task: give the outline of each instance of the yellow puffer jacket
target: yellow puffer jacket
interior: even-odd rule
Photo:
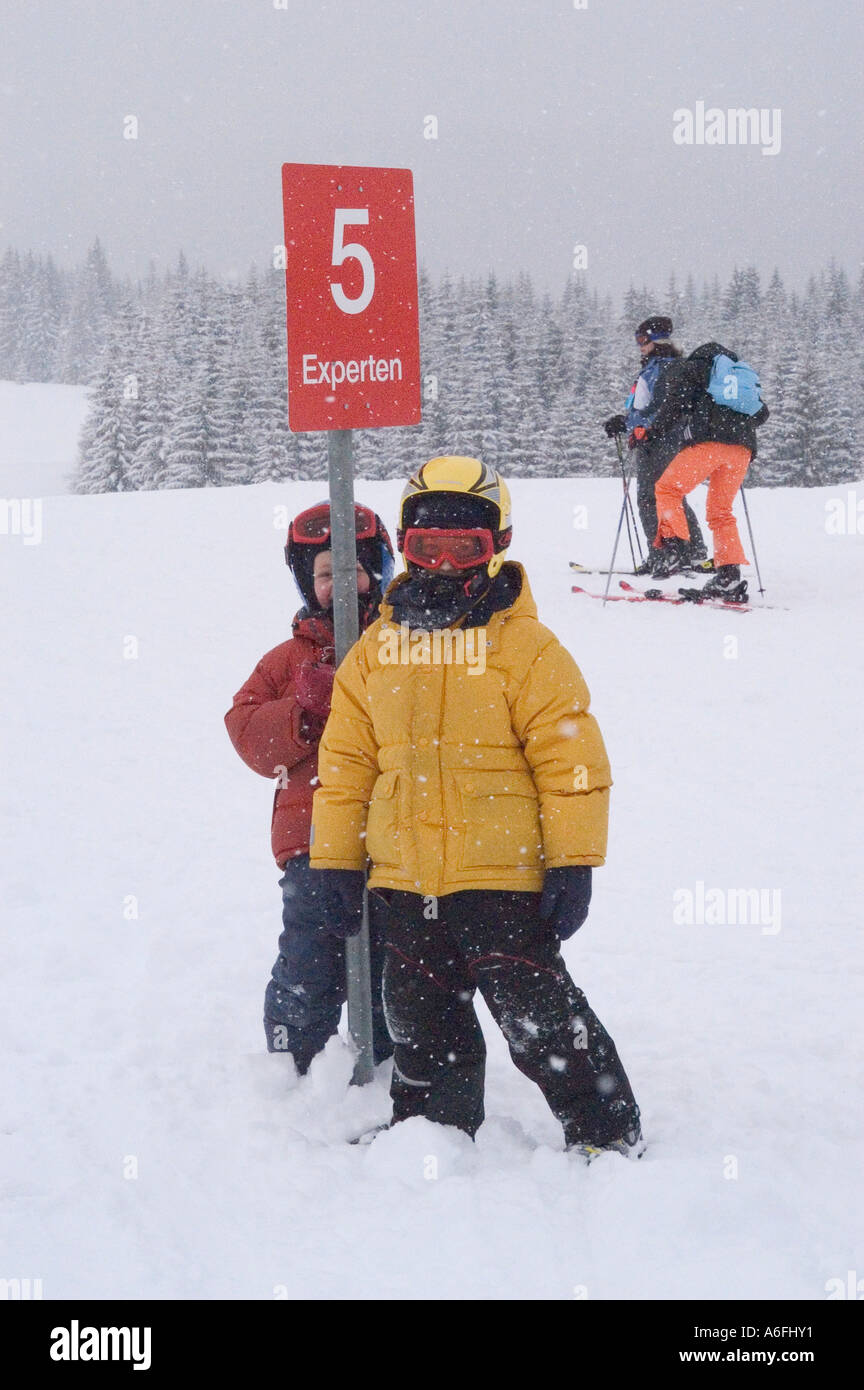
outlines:
[[[447,660],[447,651],[416,631],[392,622],[392,606],[382,602],[381,617],[366,630],[337,670],[331,712],[320,743],[310,856],[314,868],[358,869],[371,859],[370,885],[438,896],[468,889],[541,891],[545,867],[603,864],[606,850],[610,771],[602,736],[589,708],[589,691],[575,662],[553,634],[540,623],[524,570],[521,591],[512,606],[493,615],[486,626],[463,633],[465,661]]]

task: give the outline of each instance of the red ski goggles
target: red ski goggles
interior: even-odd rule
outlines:
[[[328,503],[322,503],[314,506],[296,516],[290,525],[289,538],[295,542],[309,544],[320,544],[328,540],[331,534],[330,508]],[[354,510],[356,540],[372,539],[377,533],[377,523],[375,514],[371,509],[360,504],[355,504]]]
[[[495,553],[492,532],[487,529],[460,529],[408,528],[404,534],[402,550],[406,560],[427,569],[438,569],[447,560],[457,569],[474,568],[489,561]]]

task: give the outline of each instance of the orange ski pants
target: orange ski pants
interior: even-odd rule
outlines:
[[[708,441],[687,447],[677,454],[656,483],[655,491],[658,519],[658,532],[653,546],[658,549],[664,540],[675,537],[688,542],[690,533],[683,508],[683,498],[702,482],[708,480],[706,519],[714,538],[714,566],[747,564],[733,511],[733,503],[751,460],[751,452],[746,446]]]

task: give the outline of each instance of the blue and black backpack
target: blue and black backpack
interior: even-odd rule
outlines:
[[[761,385],[757,372],[747,362],[734,360],[722,352],[714,357],[706,390],[716,404],[748,416],[755,416],[762,408]]]

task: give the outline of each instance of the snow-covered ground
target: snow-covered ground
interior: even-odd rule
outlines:
[[[483,1012],[490,1052],[486,1123],[476,1141],[416,1119],[358,1149],[345,1138],[388,1113],[386,1068],[370,1088],[348,1088],[352,1056],[337,1038],[298,1085],[283,1058],[264,1054],[260,1010],[280,926],[279,874],[269,855],[270,786],[239,762],[221,716],[261,654],[286,636],[297,600],[282,560],[280,519],[321,496],[320,484],[46,499],[40,544],[1,534],[4,735],[0,807],[3,860],[3,1277],[42,1278],[44,1296],[196,1298],[824,1298],[826,1282],[864,1268],[855,1182],[864,1158],[860,1127],[861,1025],[861,604],[863,537],[826,531],[826,502],[848,491],[753,491],[749,499],[769,601],[783,607],[748,614],[595,601],[571,594],[567,560],[606,561],[620,501],[615,481],[515,481],[513,557],[526,562],[541,616],[571,648],[589,683],[615,774],[610,851],[586,925],[564,949],[571,971],[615,1039],[641,1104],[649,1149],[638,1165],[607,1155],[587,1170],[563,1152],[559,1128]],[[750,925],[676,922],[675,902],[704,890],[764,889],[765,916]],[[398,483],[357,485],[392,525]]]
[[[44,497],[68,492],[75,466],[78,438],[88,410],[87,387],[47,383],[17,383],[0,380],[0,498]]]

